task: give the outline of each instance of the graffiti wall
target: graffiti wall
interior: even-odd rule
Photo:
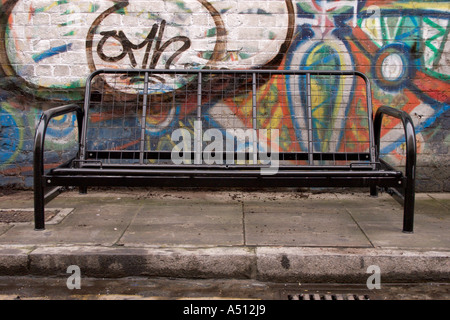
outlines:
[[[407,111],[415,121],[418,144],[418,189],[422,191],[450,191],[449,165],[450,43],[450,9],[448,1],[366,0],[327,1],[323,0],[212,1],[197,0],[0,0],[0,185],[32,186],[32,151],[35,126],[43,110],[62,104],[82,101],[86,77],[90,72],[102,68],[145,68],[190,69],[215,68],[238,69],[317,69],[354,70],[364,72],[371,80],[374,109],[384,104]],[[77,131],[74,116],[63,116],[53,120],[48,132],[48,169],[72,152],[76,143]],[[283,137],[283,127],[296,128],[291,99],[276,102],[271,114],[282,113],[290,124],[268,120],[270,127],[280,129],[281,146],[287,150],[298,148],[287,133]],[[404,160],[404,145],[398,133],[400,124],[392,120],[383,133],[382,153],[400,163]],[[277,92],[293,84],[275,79],[258,94],[268,104],[276,100]],[[165,119],[153,126],[152,135],[162,146],[171,136],[165,129]],[[357,112],[356,103],[349,94],[346,115]],[[184,116],[172,113],[171,120],[189,127]],[[229,104],[230,111],[237,120],[242,120],[242,114]],[[213,101],[222,106],[230,102]],[[364,86],[358,82],[352,86]],[[223,126],[217,120],[215,126]]]

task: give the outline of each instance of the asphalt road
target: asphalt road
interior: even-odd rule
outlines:
[[[7,300],[168,300],[237,300],[241,299],[252,300],[300,300],[309,298],[314,299],[346,299],[352,298],[364,300],[450,300],[450,283],[381,284],[381,289],[369,290],[366,285],[357,284],[322,284],[280,283],[262,282],[253,280],[187,279],[157,278],[126,278],[114,279],[82,278],[76,283],[69,273],[67,278],[59,277],[52,278],[44,277],[0,277],[0,300]]]

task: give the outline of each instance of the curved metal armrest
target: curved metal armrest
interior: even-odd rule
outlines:
[[[83,109],[79,106],[75,104],[70,104],[50,109],[42,113],[36,129],[34,144],[34,154],[33,165],[34,173],[33,171],[34,178],[33,185],[34,185],[35,229],[40,230],[45,229],[44,204],[45,206],[44,183],[44,146],[46,130],[51,119],[68,113],[76,112],[79,132],[79,140],[81,136],[83,119],[84,116]]]
[[[81,134],[81,128],[83,121],[83,109],[78,105],[72,104],[62,106],[50,109],[44,112],[41,116],[38,124],[36,128],[34,143],[34,163],[35,183],[35,187],[37,182],[36,175],[38,174],[42,175],[44,166],[43,161],[44,146],[46,130],[51,119],[72,112],[76,112],[79,131],[79,138]]]
[[[375,142],[377,158],[379,157],[380,151],[381,129],[383,116],[385,115],[397,118],[401,120],[403,125],[404,129],[406,144],[406,176],[414,179],[415,175],[416,155],[417,154],[416,147],[416,138],[414,125],[412,120],[408,113],[402,110],[398,110],[391,107],[386,106],[382,106],[377,109],[374,120],[374,124]]]

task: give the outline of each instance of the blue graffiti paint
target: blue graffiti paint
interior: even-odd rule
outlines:
[[[8,163],[13,160],[14,156],[18,151],[19,144],[20,140],[20,130],[18,125],[16,121],[12,115],[4,108],[0,106],[0,166]]]
[[[70,115],[64,115],[59,118],[54,118],[50,121],[49,126],[46,133],[50,139],[54,138],[58,139],[63,138],[71,134],[73,131],[76,125],[76,116],[72,114],[68,114]]]
[[[38,54],[34,54],[32,57],[32,59],[36,62],[38,62],[50,57],[66,52],[70,50],[72,46],[72,43],[69,43],[69,44],[58,46],[44,51]]]

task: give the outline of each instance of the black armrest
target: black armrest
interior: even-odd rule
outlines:
[[[413,219],[415,195],[415,177],[417,152],[415,131],[413,121],[407,112],[386,106],[382,106],[377,109],[374,120],[374,129],[376,152],[377,160],[380,153],[380,144],[382,120],[384,115],[397,118],[401,120],[403,125],[406,144],[406,153],[405,176],[406,180],[401,193],[404,203],[405,211],[403,232],[413,232]]]
[[[79,138],[81,135],[81,128],[83,121],[83,111],[81,107],[75,104],[66,105],[50,109],[42,113],[38,124],[36,128],[34,143],[34,169],[35,173],[43,174],[43,158],[45,137],[47,128],[49,123],[52,118],[60,116],[72,112],[76,112],[79,131]]]
[[[385,115],[397,118],[401,120],[404,128],[405,139],[406,143],[406,168],[405,175],[408,177],[415,178],[416,152],[416,139],[414,125],[411,118],[408,113],[402,110],[398,110],[391,107],[386,106],[382,106],[377,109],[374,120],[374,124],[375,142],[377,157],[379,157],[380,151],[381,132],[382,122],[383,116]]]
[[[46,132],[49,122],[52,118],[76,111],[76,113],[79,131],[79,140],[81,137],[84,113],[82,108],[75,104],[70,104],[50,109],[44,112],[43,112],[36,128],[34,144],[34,151],[33,168],[34,182],[33,180],[34,190],[35,222],[35,230],[43,230],[45,225],[44,218],[44,207],[45,201],[43,176],[44,174],[44,145]]]

